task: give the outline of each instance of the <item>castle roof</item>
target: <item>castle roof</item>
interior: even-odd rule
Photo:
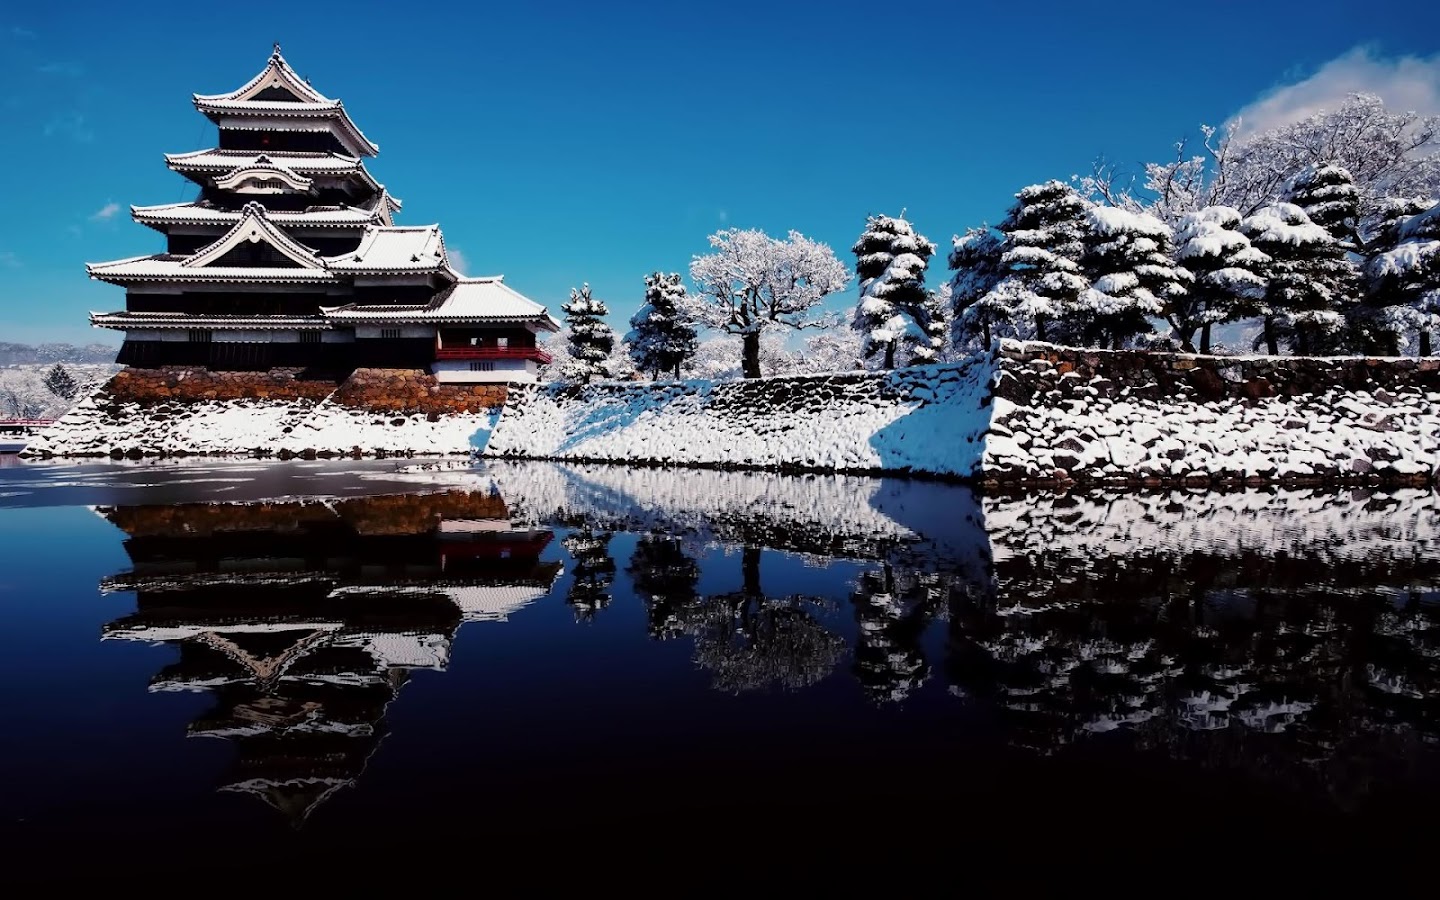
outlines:
[[[367,139],[350,118],[341,101],[324,96],[298,75],[282,57],[278,43],[262,71],[240,87],[227,93],[208,95],[194,94],[193,98],[196,109],[219,123],[224,120],[227,125],[236,125],[235,119],[265,119],[272,128],[274,120],[293,120],[298,126],[301,120],[325,120],[332,125],[336,138],[349,149],[361,156],[372,156],[378,154],[379,147]],[[296,130],[315,130],[308,126]]]
[[[547,331],[559,331],[560,327],[543,305],[528,298],[503,283],[503,276],[469,278],[461,277],[439,293],[428,304],[407,306],[393,305],[382,306],[349,304],[344,306],[321,309],[327,320],[340,324],[392,321],[424,322],[442,324],[468,324],[536,323]]]

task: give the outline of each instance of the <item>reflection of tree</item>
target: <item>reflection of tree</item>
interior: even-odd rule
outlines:
[[[920,645],[923,633],[945,598],[946,588],[940,576],[908,572],[897,574],[889,563],[880,568],[862,575],[851,598],[858,627],[853,673],[871,699],[878,703],[901,701],[927,680],[931,671]]]
[[[948,673],[958,693],[991,700],[1004,712],[1014,742],[1048,753],[1088,734],[1121,731],[1139,746],[1161,749],[1174,756],[1240,769],[1299,788],[1318,786],[1345,804],[1369,790],[1374,779],[1401,778],[1417,747],[1440,739],[1440,609],[1409,585],[1432,583],[1440,568],[1434,561],[1326,561],[1317,555],[1135,554],[1122,561],[1056,553],[1015,556],[996,566],[996,594],[954,595]]]
[[[802,596],[768,597],[762,591],[760,577],[760,549],[746,547],[742,552],[743,590],[706,598],[678,610],[682,630],[694,637],[696,663],[713,673],[715,689],[734,693],[777,686],[792,690],[814,684],[830,673],[844,653],[844,641],[814,617],[812,610],[825,605],[822,599]]]
[[[639,540],[627,571],[632,579],[635,592],[646,605],[650,638],[663,640],[682,634],[678,610],[695,602],[699,570],[697,563],[687,555],[678,539],[663,535],[649,534]]]
[[[613,536],[610,532],[598,532],[585,525],[572,531],[562,542],[574,561],[573,578],[566,602],[573,607],[577,621],[591,621],[598,611],[608,606],[611,600],[611,587],[616,569],[616,564],[609,554],[609,544]]]

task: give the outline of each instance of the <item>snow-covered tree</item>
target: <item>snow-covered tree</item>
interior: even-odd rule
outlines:
[[[1087,203],[1073,188],[1061,181],[1052,181],[1023,188],[1016,196],[1017,201],[999,228],[1006,238],[1002,256],[1003,278],[981,302],[1013,310],[1017,318],[1031,327],[1034,337],[1042,341],[1063,337],[1054,331],[1053,323],[1069,315],[1081,295],[1090,285],[1080,271],[1079,261],[1083,252],[1084,219]]]
[[[629,348],[629,356],[640,371],[648,372],[656,380],[662,372],[680,379],[681,364],[695,354],[697,343],[696,329],[681,314],[686,291],[679,274],[656,272],[645,277],[645,303],[630,320],[631,330],[625,338]]]
[[[565,315],[571,361],[562,372],[566,378],[587,383],[594,377],[607,378],[612,374],[611,358],[615,341],[614,333],[604,319],[608,312],[606,304],[592,296],[590,286],[586,282],[579,291],[572,288],[570,302],[561,305]]]
[[[949,266],[955,273],[949,284],[952,318],[952,340],[957,348],[968,348],[978,337],[982,350],[990,345],[993,335],[1009,327],[1015,317],[1015,308],[1008,296],[992,293],[1004,277],[1003,253],[1004,241],[993,229],[983,226],[952,237],[953,247],[948,259]]]
[[[53,394],[65,400],[74,400],[79,390],[79,385],[62,364],[56,363],[45,375],[44,384]]]
[[[760,377],[760,337],[763,332],[781,327],[797,329],[830,327],[834,319],[820,314],[819,307],[824,297],[846,288],[850,275],[828,246],[791,230],[787,239],[771,238],[762,231],[731,229],[712,234],[708,240],[715,252],[695,257],[689,269],[698,294],[686,296],[682,310],[690,320],[742,338],[742,370],[745,378]]]
[[[927,291],[924,301],[916,312],[916,323],[923,337],[912,348],[911,365],[922,365],[940,362],[945,356],[947,337],[950,330],[949,311],[951,306],[950,287],[947,283],[936,290]]]
[[[1344,322],[1344,315],[1357,290],[1357,275],[1354,264],[1347,259],[1343,247],[1323,228],[1313,223],[1300,207],[1287,203],[1266,204],[1239,225],[1254,247],[1272,260],[1266,270],[1268,283],[1260,312],[1264,321],[1262,339],[1272,355],[1277,353],[1281,337],[1289,338],[1300,356],[1331,350]]]
[[[804,372],[837,372],[852,371],[863,366],[860,336],[851,329],[833,329],[820,332],[806,339],[798,361]]]
[[[1361,244],[1358,230],[1360,223],[1360,194],[1350,173],[1342,167],[1328,163],[1308,164],[1287,182],[1282,200],[1302,208],[1313,223],[1323,228],[1347,251],[1358,251]]]
[[[1233,122],[1223,130],[1202,125],[1203,145],[1197,153],[1184,141],[1177,143],[1173,161],[1145,165],[1142,189],[1134,191],[1103,164],[1091,175],[1079,180],[1082,192],[1128,209],[1143,209],[1173,225],[1184,215],[1208,206],[1226,205],[1248,216],[1269,203],[1286,200],[1286,184],[1309,166],[1345,169],[1357,189],[1361,215],[1365,216],[1388,196],[1440,197],[1440,117],[1390,111],[1378,96],[1357,92],[1333,109],[1320,111],[1305,119],[1252,135],[1242,132],[1243,122]]]
[[[1070,315],[1072,332],[1078,332],[1085,342],[1118,349],[1133,336],[1153,331],[1148,319],[1161,314],[1169,301],[1185,290],[1170,257],[1171,233],[1169,227],[1153,216],[1108,206],[1091,205],[1087,210],[1081,270],[1092,286],[1082,292]]]
[[[1200,332],[1199,352],[1208,354],[1211,349],[1211,330],[1213,325],[1234,320],[1258,310],[1268,283],[1263,274],[1271,260],[1252,246],[1248,237],[1239,230],[1242,218],[1232,207],[1210,206],[1181,216],[1175,230],[1173,255],[1185,290],[1171,296],[1165,306],[1164,315],[1176,340],[1186,352],[1196,352],[1195,335]]]
[[[1416,334],[1419,356],[1430,356],[1433,348],[1432,336],[1440,326],[1440,203],[1416,215],[1397,217],[1377,240],[1365,269],[1368,308],[1376,312],[1383,330],[1397,336],[1406,332]],[[1392,339],[1390,350],[1395,351],[1397,342]]]
[[[924,285],[925,270],[936,246],[919,233],[902,217],[875,215],[868,217],[865,230],[851,249],[856,257],[856,275],[860,283],[860,296],[851,326],[861,335],[865,357],[883,354],[883,369],[894,368],[897,349],[903,344],[928,350],[930,338],[921,324],[927,317],[922,308],[929,298]]]

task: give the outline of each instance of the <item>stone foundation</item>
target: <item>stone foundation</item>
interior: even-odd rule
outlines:
[[[504,384],[466,385],[442,384],[423,370],[358,369],[342,381],[306,378],[300,369],[276,369],[260,372],[218,372],[184,366],[155,369],[125,369],[41,435],[25,450],[28,456],[139,456],[171,454],[236,454],[317,457],[411,454],[468,454],[482,446],[495,414],[507,398]]]

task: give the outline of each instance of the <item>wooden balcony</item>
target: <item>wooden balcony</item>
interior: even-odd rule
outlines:
[[[553,361],[551,355],[536,347],[500,347],[461,346],[436,348],[435,360],[532,360],[545,366]]]

